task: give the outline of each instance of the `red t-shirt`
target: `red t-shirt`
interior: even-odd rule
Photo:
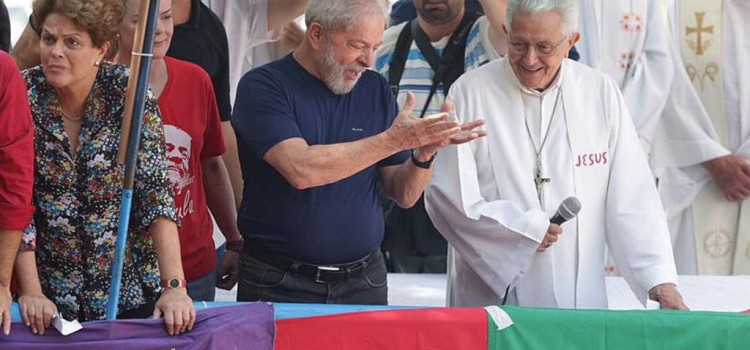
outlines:
[[[29,225],[34,211],[31,201],[34,177],[34,131],[27,94],[27,88],[13,59],[4,52],[0,51],[0,229],[22,231]]]
[[[165,56],[169,79],[158,101],[164,125],[170,179],[173,184],[177,214],[181,224],[179,232],[183,268],[186,280],[190,281],[205,275],[215,267],[216,259],[213,237],[213,223],[208,210],[204,188],[201,160],[222,155],[226,151],[219,114],[211,81],[207,73],[195,64]]]

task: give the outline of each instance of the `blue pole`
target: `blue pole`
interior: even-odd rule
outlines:
[[[123,118],[130,117],[131,123],[129,131],[123,130],[123,135],[128,135],[127,149],[125,156],[124,178],[115,252],[112,268],[111,282],[106,317],[109,321],[116,319],[120,294],[122,273],[132,200],[138,152],[142,126],[142,118],[147,90],[150,70],[159,4],[159,0],[143,0],[138,18],[146,18],[145,23],[141,22],[137,31],[135,42],[139,43],[138,33],[144,33],[141,48],[134,44],[134,52],[131,61],[131,69],[128,86],[131,86],[131,80],[136,79],[132,111],[132,115]],[[123,129],[125,129],[127,124],[123,122]]]
[[[107,308],[107,319],[112,320],[116,319],[119,302],[124,255],[127,238],[127,232],[129,225],[130,211],[132,204],[132,200],[133,192],[132,188],[123,188],[122,193],[117,236],[114,258],[112,268],[111,283]]]

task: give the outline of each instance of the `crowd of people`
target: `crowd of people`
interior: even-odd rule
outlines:
[[[749,76],[740,59],[749,47],[741,14],[750,12],[744,1],[478,0],[400,0],[392,8],[386,0],[160,0],[130,218],[117,318],[163,317],[168,335],[187,333],[196,321],[193,301],[213,301],[216,288],[238,288],[237,301],[368,304],[388,303],[387,271],[448,272],[448,306],[469,306],[503,304],[564,308],[607,308],[605,275],[620,273],[643,304],[649,299],[668,309],[687,309],[678,290],[678,274],[737,274],[750,272],[750,214],[744,203],[750,195],[749,102],[742,98]],[[55,315],[86,322],[105,318],[116,240],[124,169],[118,158],[134,39],[142,0],[35,0],[28,26],[9,54],[0,51],[0,322],[6,335],[10,329],[10,302],[18,302],[24,322],[36,334],[43,334]],[[285,53],[268,63],[256,60],[259,44],[283,41]],[[562,201],[576,196],[581,211],[565,222],[551,221]],[[216,250],[214,238],[218,233],[226,243]],[[293,21],[304,13],[304,31]]]

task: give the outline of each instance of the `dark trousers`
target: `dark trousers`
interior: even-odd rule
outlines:
[[[350,304],[360,304],[387,305],[387,273],[383,256],[381,252],[377,250],[363,260],[364,265],[362,273],[342,281],[326,283],[317,282],[313,279],[280,269],[260,261],[245,252],[240,255],[240,273],[238,285],[237,301],[263,301],[293,303]]]
[[[219,265],[217,264],[213,269],[203,276],[187,282],[187,286],[186,286],[188,294],[193,301],[214,301],[215,299],[217,276]]]
[[[386,227],[382,250],[386,252],[386,256],[390,272],[411,273],[446,273],[447,258],[447,242],[433,225],[425,209],[424,196],[421,196],[417,203],[411,208],[405,209],[389,203],[384,213],[386,222]]]

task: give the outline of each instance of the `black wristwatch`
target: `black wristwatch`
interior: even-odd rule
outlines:
[[[415,156],[414,150],[412,150],[411,159],[412,163],[416,166],[420,168],[426,169],[430,169],[431,166],[437,154],[437,152],[433,153],[429,160],[422,162],[418,160]]]
[[[239,240],[229,241],[226,242],[225,247],[225,251],[233,251],[239,253],[243,250],[244,242],[244,241],[241,237]]]

